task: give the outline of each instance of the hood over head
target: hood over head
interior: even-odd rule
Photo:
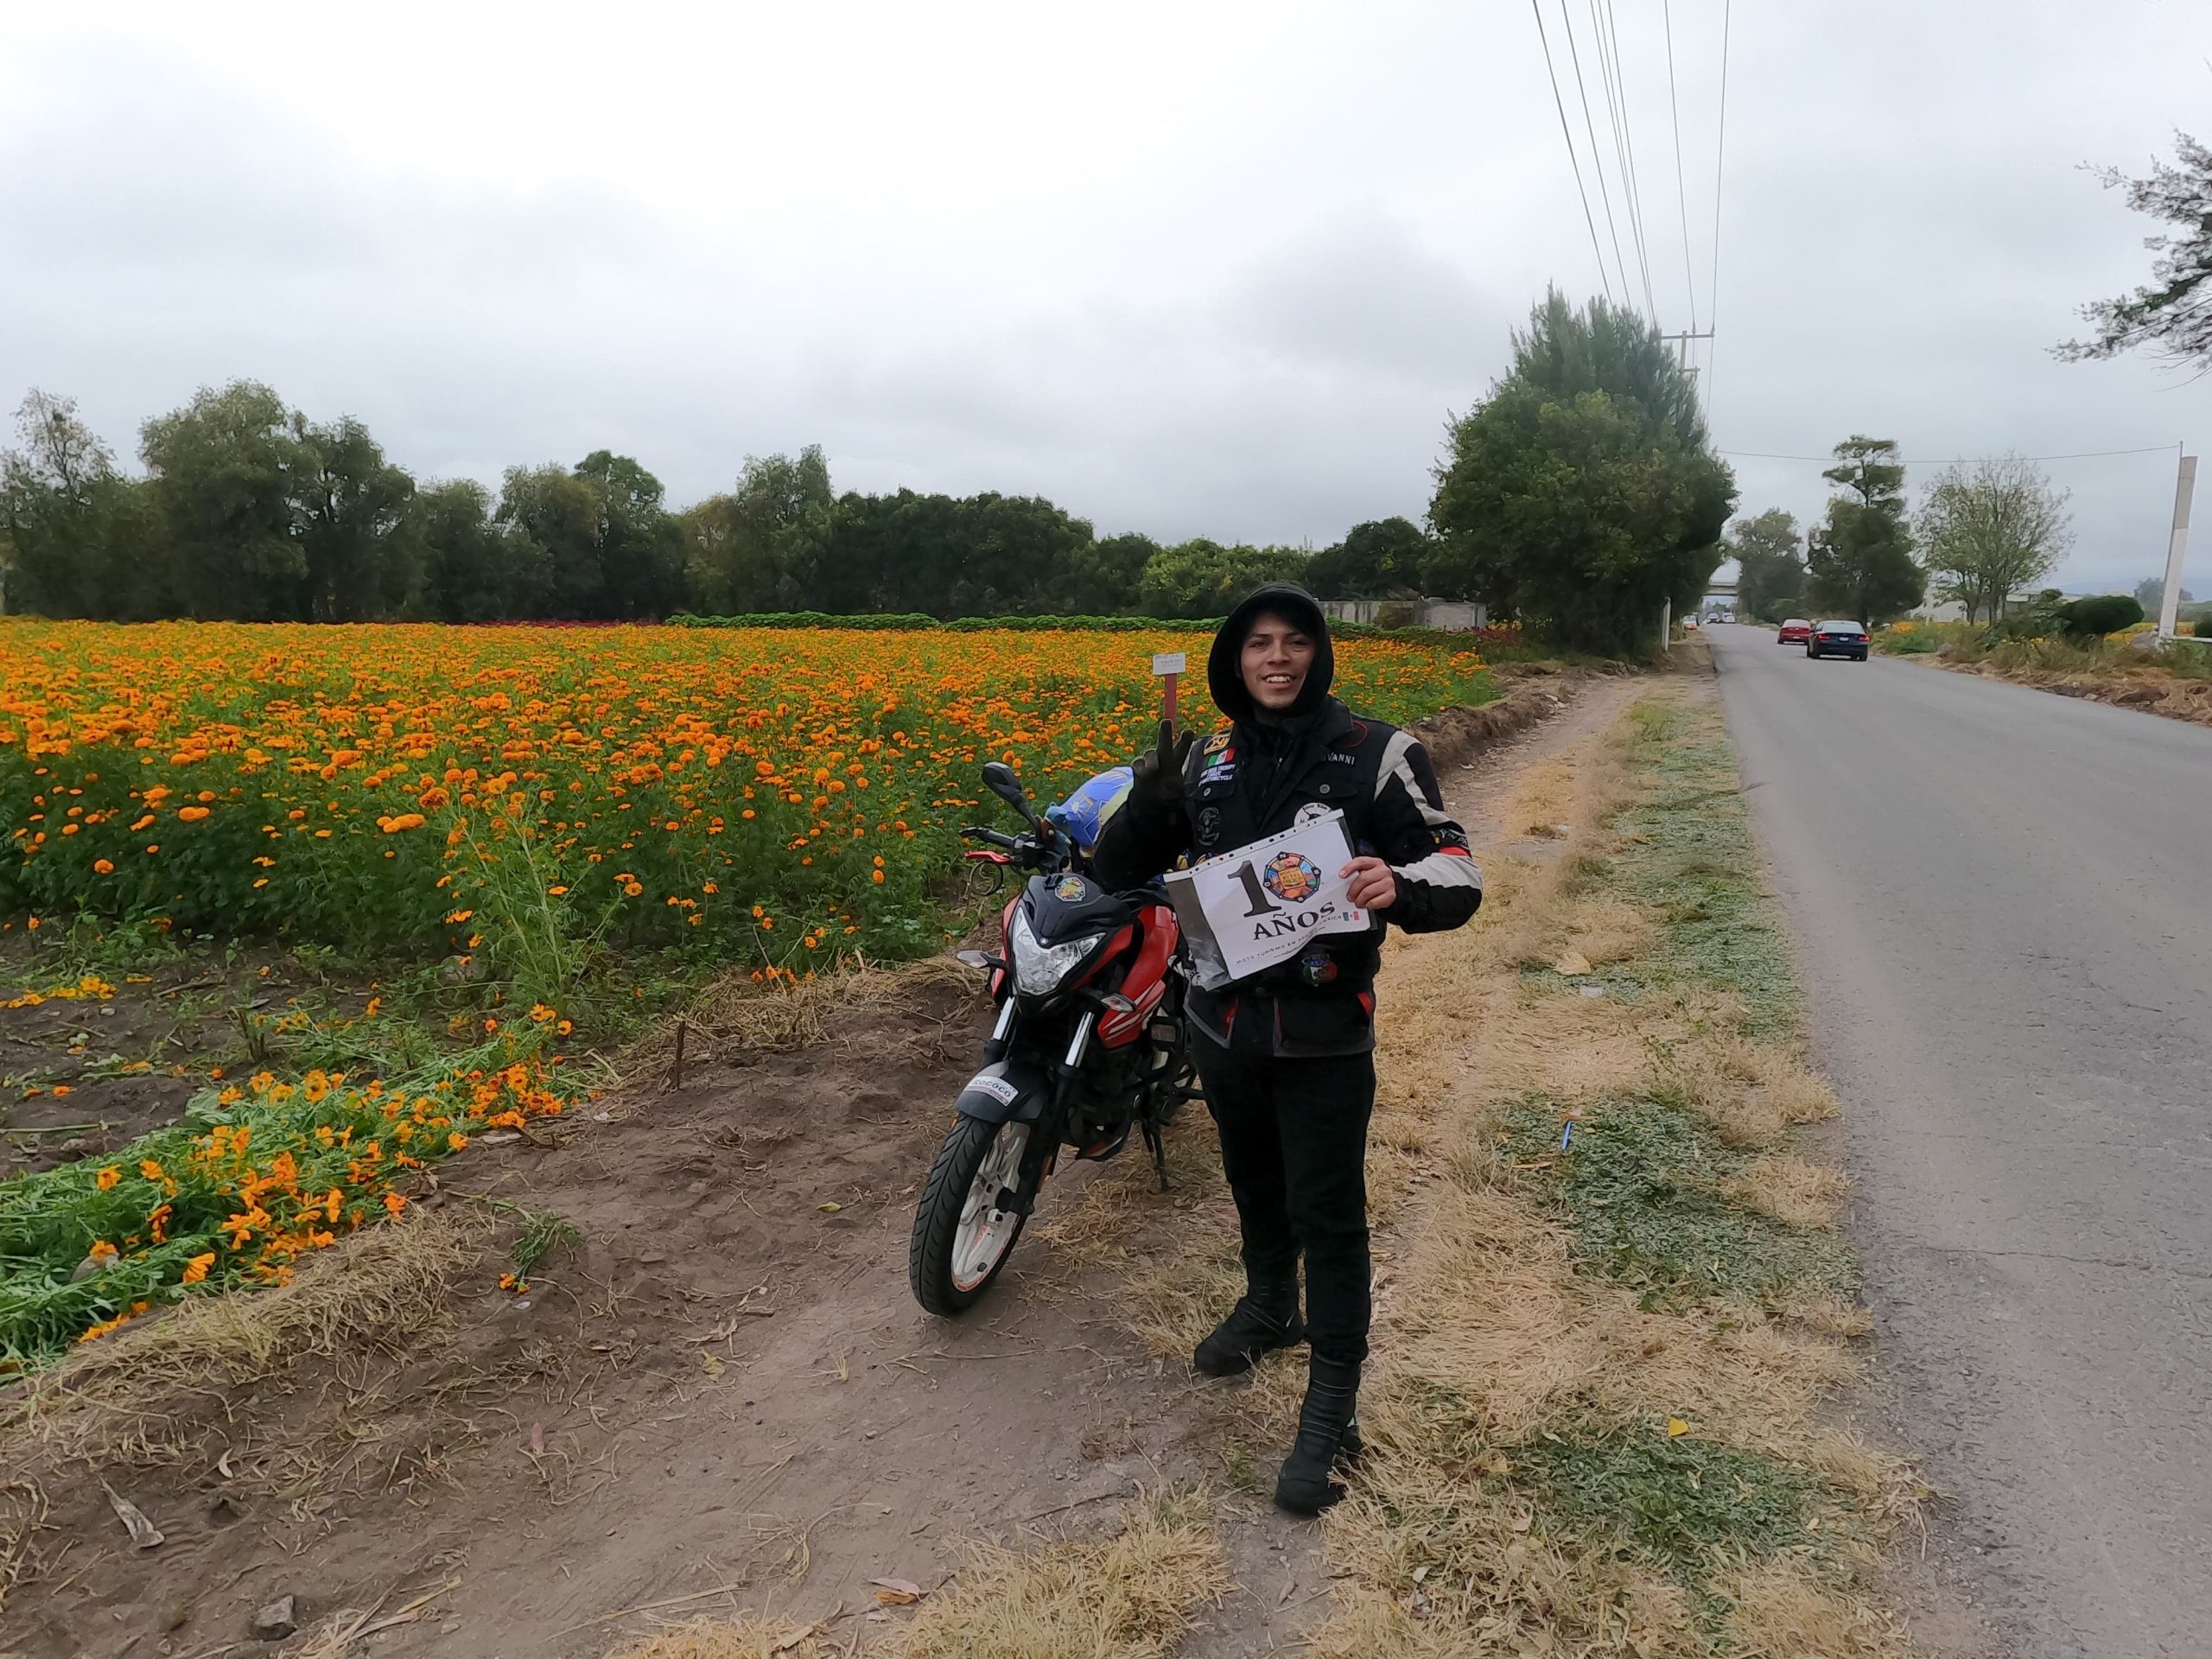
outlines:
[[[1327,702],[1333,677],[1333,649],[1325,615],[1318,601],[1302,587],[1288,583],[1270,583],[1255,589],[1235,607],[1217,632],[1208,658],[1208,687],[1216,706],[1236,722],[1255,723],[1259,709],[1243,683],[1241,664],[1242,646],[1260,614],[1269,613],[1281,615],[1310,634],[1316,645],[1315,657],[1295,702],[1278,717],[1293,721],[1316,712]]]

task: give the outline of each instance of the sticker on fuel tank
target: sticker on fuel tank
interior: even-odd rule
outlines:
[[[1055,896],[1063,902],[1076,903],[1084,900],[1088,896],[1088,887],[1082,877],[1072,874],[1062,876],[1054,889]]]

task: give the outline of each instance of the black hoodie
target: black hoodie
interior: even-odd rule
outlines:
[[[1294,624],[1315,641],[1315,656],[1296,702],[1288,709],[1266,721],[1274,724],[1313,715],[1328,700],[1334,671],[1333,647],[1325,617],[1318,601],[1303,588],[1285,582],[1262,586],[1236,607],[1218,628],[1209,653],[1207,675],[1210,694],[1217,709],[1240,725],[1255,725],[1258,710],[1242,676],[1242,645],[1261,614],[1272,613]]]
[[[1369,932],[1325,936],[1306,956],[1213,994],[1192,988],[1187,1007],[1192,1021],[1223,1046],[1283,1056],[1354,1053],[1372,1046],[1372,982],[1386,923],[1419,932],[1459,926],[1480,904],[1480,879],[1459,826],[1446,814],[1425,750],[1406,732],[1355,715],[1331,694],[1335,660],[1325,616],[1311,594],[1291,584],[1269,584],[1247,597],[1223,623],[1209,654],[1208,689],[1232,727],[1192,749],[1179,810],[1136,797],[1108,820],[1092,857],[1095,874],[1111,887],[1133,888],[1186,856],[1207,858],[1291,828],[1304,811],[1340,809],[1357,854],[1382,856],[1396,875],[1400,896]],[[1259,709],[1243,681],[1242,647],[1260,614],[1277,613],[1313,637],[1316,655],[1295,703],[1278,715]]]

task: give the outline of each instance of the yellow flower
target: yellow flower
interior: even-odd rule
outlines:
[[[205,1280],[217,1258],[214,1252],[207,1252],[189,1258],[181,1277],[181,1282],[187,1285],[198,1283]]]
[[[115,1166],[101,1168],[96,1178],[97,1185],[100,1191],[111,1190],[121,1179],[121,1170]]]

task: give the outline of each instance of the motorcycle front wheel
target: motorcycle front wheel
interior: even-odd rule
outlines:
[[[940,1148],[918,1203],[910,1246],[909,1283],[918,1302],[929,1313],[949,1317],[964,1313],[980,1301],[1009,1257],[1027,1218],[998,1207],[998,1194],[1016,1185],[1033,1127],[1027,1122],[988,1123],[963,1116]]]

